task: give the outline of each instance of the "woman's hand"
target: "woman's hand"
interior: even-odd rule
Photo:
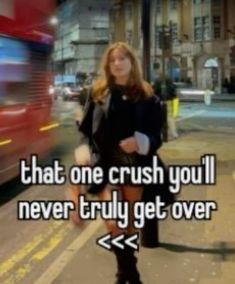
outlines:
[[[131,137],[130,137],[120,141],[119,145],[123,151],[129,154],[133,153],[138,151],[138,146],[136,138],[133,136]]]

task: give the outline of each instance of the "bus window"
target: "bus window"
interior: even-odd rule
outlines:
[[[29,85],[28,82],[11,82],[6,84],[6,91],[7,95],[4,100],[4,104],[7,105],[17,104],[22,103],[26,103],[28,100],[28,89]]]
[[[27,96],[29,81],[29,56],[27,48],[21,41],[10,38],[4,37],[0,37],[0,105],[10,105],[14,104],[23,103],[27,101]]]

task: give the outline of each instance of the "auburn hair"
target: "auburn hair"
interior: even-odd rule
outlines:
[[[129,78],[127,83],[127,87],[130,87],[130,90],[135,90],[135,94],[137,95],[136,99],[149,97],[153,95],[153,91],[152,87],[148,82],[143,79],[139,63],[137,58],[133,50],[129,45],[124,42],[117,42],[110,45],[106,50],[104,54],[102,59],[98,78],[94,82],[92,88],[92,97],[95,102],[101,101],[107,96],[108,92],[106,91],[111,85],[115,83],[115,79],[110,70],[109,63],[110,55],[113,51],[117,49],[123,52],[125,56],[129,58],[131,63],[131,69]]]

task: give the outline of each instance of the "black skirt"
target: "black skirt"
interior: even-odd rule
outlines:
[[[103,170],[103,182],[100,184],[92,184],[87,186],[87,191],[92,194],[96,194],[102,191],[104,188],[109,182],[108,178],[109,170],[112,166],[119,167],[130,167],[137,166],[137,156],[139,156],[135,153],[131,154],[129,154],[123,151],[120,147],[117,147],[110,151],[104,151],[106,152],[102,157],[98,154],[94,153],[92,156],[92,167],[98,166],[102,168]],[[127,176],[125,178],[125,184],[131,185],[130,178],[131,177]]]

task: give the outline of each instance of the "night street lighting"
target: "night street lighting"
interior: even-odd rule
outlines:
[[[57,17],[55,16],[54,16],[50,18],[49,23],[53,26],[54,26],[58,25],[59,21]]]

